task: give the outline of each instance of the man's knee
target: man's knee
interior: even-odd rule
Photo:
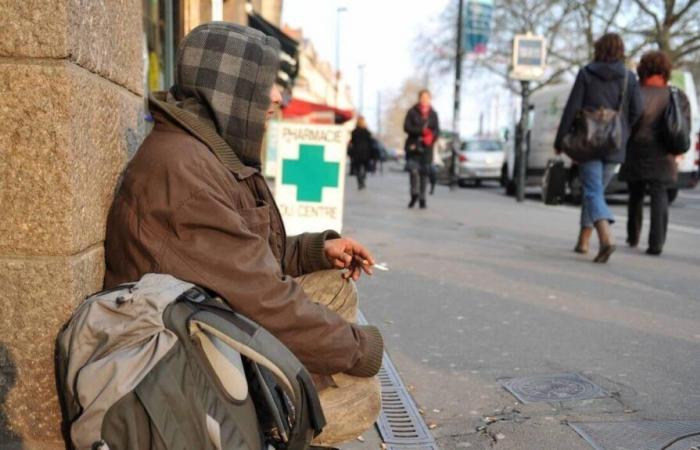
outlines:
[[[356,316],[358,304],[358,296],[356,287],[353,281],[343,279],[339,270],[327,270],[312,273],[297,278],[297,282],[301,285],[307,295],[314,301],[325,306],[341,315],[345,320],[352,322],[356,321]]]

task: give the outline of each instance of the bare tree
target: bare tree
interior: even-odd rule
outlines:
[[[535,84],[534,89],[559,81],[565,73],[573,71],[589,57],[589,44],[601,23],[599,16],[592,13],[600,8],[601,2],[605,4],[612,18],[618,14],[622,0],[587,0],[583,3],[578,1],[546,0],[495,0],[491,29],[496,30],[491,35],[487,53],[483,55],[464,55],[466,68],[476,71],[485,71],[499,77],[505,86],[517,93],[520,86],[509,78],[512,54],[512,40],[515,34],[531,32],[545,36],[547,40],[548,60],[548,69],[545,79]],[[451,2],[439,19],[440,26],[431,31],[424,32],[416,39],[416,47],[420,56],[418,62],[420,67],[434,75],[443,76],[454,70],[454,59],[456,51],[457,2]],[[602,27],[610,27],[606,22]]]
[[[567,73],[573,74],[577,69],[592,59],[594,43],[599,36],[607,32],[619,32],[627,42],[627,56],[634,58],[647,48],[658,48],[667,52],[677,65],[693,68],[700,53],[700,0],[495,0],[492,32],[488,52],[484,55],[465,55],[465,66],[476,71],[484,71],[497,75],[506,87],[517,93],[518,85],[508,78],[511,66],[512,37],[516,34],[529,31],[547,37],[548,71],[545,78],[533,86],[534,90],[558,81]],[[425,71],[438,76],[445,76],[453,71],[456,47],[457,1],[450,3],[439,19],[439,25],[420,34],[416,41],[419,66]]]
[[[692,65],[700,54],[700,0],[687,0],[683,1],[669,0],[628,0],[628,5],[634,8],[635,13],[631,21],[620,25],[621,32],[637,43],[639,48],[654,47],[666,52],[671,58],[675,65],[682,66]]]

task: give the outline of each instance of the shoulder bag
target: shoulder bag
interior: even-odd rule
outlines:
[[[573,127],[564,137],[562,144],[562,151],[573,160],[580,163],[596,159],[601,159],[614,154],[622,149],[623,133],[622,115],[627,95],[629,71],[625,70],[621,100],[617,110],[601,107],[594,109],[585,108],[579,111]]]

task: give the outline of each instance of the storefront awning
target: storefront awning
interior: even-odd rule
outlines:
[[[348,110],[340,109],[327,105],[310,102],[303,100],[292,98],[282,111],[284,118],[296,118],[308,116],[314,113],[319,113],[326,112],[333,113],[335,118],[335,123],[343,123],[353,118],[354,114],[354,110]]]
[[[280,66],[278,74],[277,81],[282,87],[291,89],[299,70],[299,66],[298,51],[299,43],[281,30],[254,11],[248,13],[248,22],[249,26],[277,39],[280,43],[281,48],[280,55]]]

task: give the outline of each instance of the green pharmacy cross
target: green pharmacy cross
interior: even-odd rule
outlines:
[[[313,145],[301,144],[299,147],[299,160],[285,159],[282,162],[282,184],[287,185],[297,185],[297,201],[318,202],[322,202],[322,193],[323,187],[339,187],[339,176],[340,164],[336,162],[328,162],[324,161],[324,146],[320,145]]]

